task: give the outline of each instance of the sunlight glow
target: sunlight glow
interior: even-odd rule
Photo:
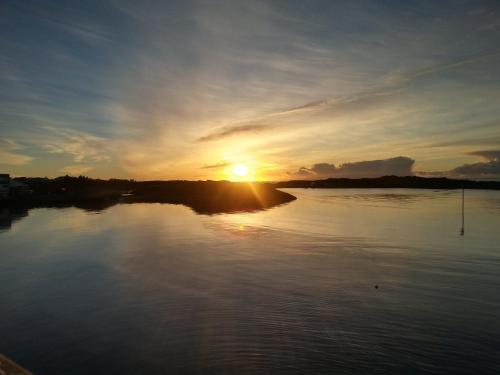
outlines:
[[[248,175],[249,170],[247,165],[245,164],[236,164],[235,166],[234,164],[232,171],[236,176],[240,177],[244,177]]]

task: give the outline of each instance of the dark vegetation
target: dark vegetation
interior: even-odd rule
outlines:
[[[455,189],[463,187],[467,189],[491,189],[500,190],[500,181],[476,181],[441,178],[404,177],[388,176],[377,178],[351,179],[341,178],[311,181],[307,180],[298,180],[274,183],[242,183],[223,181],[140,181],[117,179],[106,180],[64,176],[53,179],[41,178],[15,178],[27,188],[12,194],[7,200],[0,200],[0,228],[8,228],[14,222],[27,216],[30,208],[39,207],[61,207],[74,206],[87,210],[98,211],[120,203],[159,203],[182,204],[201,214],[211,214],[261,210],[292,201],[296,199],[293,195],[279,190],[277,188],[412,188],[435,189]]]
[[[280,188],[412,188],[435,189],[455,189],[463,187],[467,189],[491,189],[500,190],[500,181],[483,181],[455,180],[444,178],[400,177],[393,176],[359,179],[334,178],[314,181],[306,180],[298,180],[274,183],[242,183],[223,181],[145,181],[139,182],[132,180],[114,179],[106,180],[64,176],[53,179],[41,178],[16,178],[15,181],[22,183],[23,189],[13,192],[7,200],[0,200],[0,230],[10,228],[13,223],[29,215],[29,209],[37,207],[65,207],[72,206],[91,211],[100,211],[116,204],[139,203],[159,203],[182,204],[201,214],[211,214],[261,210],[292,201],[296,199],[293,195],[276,189]]]
[[[91,210],[100,210],[118,203],[139,203],[143,202],[181,204],[191,207],[196,213],[210,214],[243,211],[251,211],[269,208],[281,204],[289,202],[295,199],[293,195],[277,190],[272,184],[256,183],[241,183],[225,181],[141,181],[113,179],[108,180],[92,179],[85,177],[75,177],[66,176],[53,179],[39,178],[21,178],[15,179],[29,186],[30,192],[13,196],[0,204],[9,206],[40,207],[74,206]]]
[[[136,183],[131,195],[124,197],[124,202],[153,202],[183,204],[188,206],[198,213],[208,214],[225,212],[248,211],[263,209],[289,202],[296,199],[293,195],[278,190],[271,184],[218,181],[169,181],[165,182],[160,181],[156,182],[146,182]]]
[[[483,189],[500,190],[500,181],[483,181],[461,180],[442,178],[432,178],[413,176],[400,177],[398,176],[383,176],[385,177],[373,178],[350,179],[346,178],[332,178],[320,180],[295,180],[277,183],[274,185],[278,188],[408,188],[431,189],[456,189],[460,188],[471,189]]]

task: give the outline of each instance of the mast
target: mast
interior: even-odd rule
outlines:
[[[460,235],[463,236],[464,234],[464,201],[464,187],[462,184],[462,204],[461,208],[462,218],[462,225],[460,231]]]

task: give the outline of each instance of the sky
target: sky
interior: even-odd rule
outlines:
[[[255,0],[239,1],[127,1],[121,0],[59,1],[1,0],[0,11],[0,172],[21,176],[85,175],[102,178],[169,179],[232,179],[231,171],[234,164],[246,164],[250,179],[281,180],[332,177],[373,177],[386,174],[500,179],[500,1],[352,1]]]

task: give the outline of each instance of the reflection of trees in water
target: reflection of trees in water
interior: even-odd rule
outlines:
[[[104,210],[117,204],[145,204],[150,203],[173,204],[182,204],[191,208],[196,214],[207,215],[224,213],[251,212],[263,210],[286,203],[296,198],[288,194],[278,191],[270,192],[278,195],[279,198],[266,196],[265,192],[258,195],[261,201],[252,195],[249,199],[248,195],[242,199],[237,199],[231,194],[222,195],[214,194],[208,194],[201,199],[188,199],[184,197],[181,199],[164,194],[159,197],[137,197],[127,196],[121,199],[112,198],[108,198],[92,200],[85,200],[78,202],[70,203],[56,202],[26,206],[12,206],[0,207],[0,230],[9,230],[15,222],[27,217],[30,209],[39,208],[62,208],[74,207],[89,212],[99,212]]]
[[[25,217],[29,209],[46,207],[55,208],[75,207],[86,211],[97,212],[104,210],[116,204],[153,203],[182,204],[189,207],[198,214],[210,214],[258,211],[293,201],[295,197],[288,193],[277,190],[270,184],[236,183],[225,181],[154,181],[138,182],[126,180],[95,180],[84,178],[72,178],[68,176],[51,180],[44,179],[31,181],[32,194],[21,196],[14,196],[6,202],[0,202],[0,206],[4,209],[1,228],[10,228],[18,213],[23,212]],[[12,207],[24,207],[24,209],[18,209]]]
[[[102,211],[116,204],[117,200],[97,200],[95,201],[86,201],[73,204],[57,204],[38,206],[15,206],[0,207],[0,230],[9,230],[15,222],[22,220],[29,215],[29,210],[36,208],[61,208],[76,207],[85,211],[96,212]]]
[[[0,207],[0,230],[7,230],[11,228],[12,224],[28,216],[29,211],[28,208],[22,207]]]
[[[6,207],[0,207],[0,230],[10,230],[12,226],[15,222],[19,221],[25,218],[29,215],[29,209],[40,208],[39,206],[35,207],[11,206]],[[82,202],[81,204],[69,205],[46,205],[41,207],[54,208],[59,208],[76,207],[88,211],[101,211],[117,203],[113,202],[95,201],[97,202]]]
[[[73,206],[89,212],[99,212],[104,210],[117,204],[117,200],[113,199],[102,199],[104,200],[86,201],[80,202],[73,205]]]

